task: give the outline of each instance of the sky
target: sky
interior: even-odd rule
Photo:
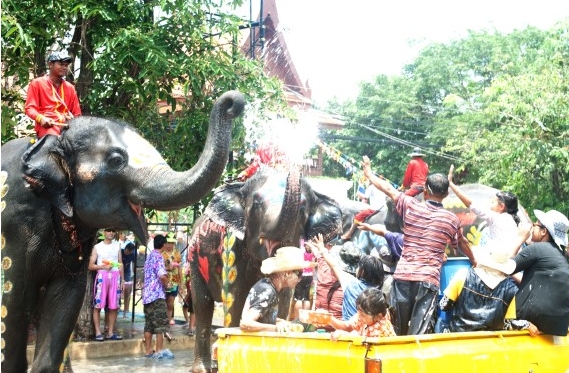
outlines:
[[[464,37],[469,30],[496,30],[509,33],[515,29],[523,29],[530,25],[544,29],[548,29],[565,17],[569,16],[569,0],[542,0],[538,1],[518,0],[479,0],[475,1],[453,0],[303,0],[276,0],[281,28],[294,64],[302,80],[307,80],[313,91],[312,97],[317,104],[324,104],[329,99],[335,96],[341,99],[356,98],[358,91],[358,82],[370,81],[379,74],[395,75],[400,73],[404,65],[416,56],[421,47],[433,42],[446,42]],[[261,0],[251,0],[255,8]]]

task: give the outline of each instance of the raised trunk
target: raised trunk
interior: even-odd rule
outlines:
[[[290,241],[294,242],[298,237],[290,237],[294,230],[293,228],[300,209],[301,196],[300,175],[298,171],[292,168],[287,178],[287,182],[280,215],[276,227],[276,231],[281,236],[277,239],[282,242]]]
[[[242,113],[245,103],[244,97],[238,91],[230,91],[223,94],[216,102],[211,112],[207,138],[204,149],[197,163],[190,170],[183,172],[176,172],[168,167],[158,167],[150,173],[151,187],[142,183],[140,188],[133,191],[129,199],[138,202],[144,207],[167,211],[180,209],[196,203],[215,187],[217,182],[222,174],[227,161],[231,139],[231,121]]]

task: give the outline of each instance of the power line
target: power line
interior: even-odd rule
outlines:
[[[418,145],[402,139],[396,137],[380,131],[369,126],[361,124],[357,124],[357,125],[367,129],[379,135],[404,145],[411,147],[417,147]],[[436,151],[429,150],[425,150],[425,152],[436,156],[458,162],[463,163],[463,160],[457,157],[440,152]]]

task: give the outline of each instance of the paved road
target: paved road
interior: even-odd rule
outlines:
[[[115,357],[84,360],[76,360],[72,362],[74,373],[113,373],[117,372],[126,373],[134,372],[139,373],[188,373],[193,362],[193,351],[178,350],[173,352],[176,358],[169,360],[154,360],[143,356],[137,357],[127,356],[129,357]]]

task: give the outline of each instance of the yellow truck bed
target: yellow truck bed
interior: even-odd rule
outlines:
[[[238,372],[259,373],[276,372],[383,373],[430,373],[450,371],[465,373],[499,372],[504,373],[524,372],[539,373],[569,373],[569,337],[557,337],[546,335],[532,337],[525,331],[480,332],[436,334],[382,338],[366,338],[355,336],[346,336],[335,342],[329,341],[329,333],[297,333],[279,334],[271,332],[245,333],[236,328],[217,329],[217,368],[220,373]]]

